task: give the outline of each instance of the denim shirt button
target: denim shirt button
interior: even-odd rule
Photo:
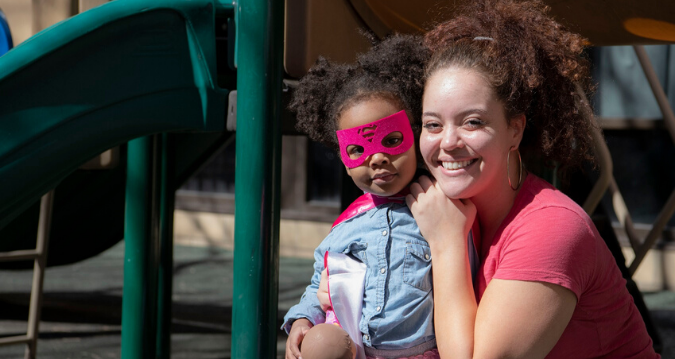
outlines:
[[[380,312],[381,311],[381,307],[379,305],[376,309],[377,312]]]
[[[388,232],[385,230],[383,230],[382,233],[383,236],[386,236]]]
[[[425,259],[427,259],[427,261],[430,257],[430,255],[429,254],[425,254]]]
[[[363,339],[367,341],[368,339],[369,341],[369,335],[365,334],[363,337]]]
[[[381,268],[380,273],[384,274],[386,272],[386,268]]]

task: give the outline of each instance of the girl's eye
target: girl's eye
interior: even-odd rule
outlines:
[[[349,155],[350,159],[357,159],[363,154],[364,150],[365,149],[361,146],[355,145],[351,145],[347,147],[347,154]]]
[[[382,145],[389,148],[398,146],[402,142],[403,138],[402,134],[399,132],[394,132],[385,137],[382,141]]]

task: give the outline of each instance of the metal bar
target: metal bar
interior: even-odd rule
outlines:
[[[160,239],[159,248],[159,259],[157,303],[157,325],[156,348],[156,359],[169,359],[171,351],[172,294],[173,266],[173,234],[175,191],[176,191],[174,166],[175,162],[173,136],[165,133],[161,135],[161,157],[160,182],[159,235]]]
[[[675,115],[669,103],[668,98],[665,93],[648,56],[642,45],[634,45],[633,47],[647,79],[664,118],[665,125],[674,141],[675,139]]]
[[[282,86],[283,1],[267,0],[240,0],[236,7],[237,31],[238,96],[237,113],[235,191],[235,242],[232,335],[232,359],[276,358],[278,279],[278,248],[281,133],[280,135],[280,98]]]
[[[662,113],[667,128],[673,140],[675,140],[675,116],[665,93],[660,83],[649,58],[643,46],[635,45],[633,47]],[[661,234],[664,227],[675,212],[675,191],[673,191],[658,216],[648,235],[640,247],[635,253],[635,257],[630,266],[629,271],[631,275],[635,273],[639,265]]]
[[[646,238],[640,247],[639,251],[635,251],[635,257],[631,263],[629,270],[630,274],[633,275],[649,250],[651,249],[661,234],[667,223],[675,212],[675,191],[672,192],[662,210],[659,214],[655,222]]]
[[[6,252],[0,253],[0,262],[20,261],[23,260],[33,260],[39,256],[36,250],[18,250],[16,251]]]
[[[22,344],[30,342],[31,339],[26,335],[19,335],[21,336],[16,336],[0,338],[0,346],[5,346],[9,345]]]
[[[632,219],[629,212],[622,195],[614,178],[611,178],[610,191],[612,198],[613,209],[620,223],[624,228],[630,244],[634,252],[636,252],[640,246],[640,240],[635,230]]]
[[[36,246],[37,257],[34,261],[33,280],[29,308],[29,312],[27,336],[29,340],[26,344],[25,359],[35,359],[37,351],[37,343],[41,310],[44,278],[51,226],[54,197],[54,189],[43,196],[41,199]]]
[[[156,322],[157,264],[157,238],[156,183],[158,156],[156,135],[129,140],[128,148],[125,221],[125,254],[123,296],[121,357],[125,359],[146,359],[155,357]]]
[[[595,153],[600,169],[600,175],[583,205],[583,208],[590,217],[602,198],[610,184],[613,171],[613,164],[610,152],[605,142],[603,134],[598,126],[594,126],[592,134],[594,142],[594,147]],[[576,84],[576,91],[579,97],[585,117],[594,122],[594,116],[586,95],[580,85]]]

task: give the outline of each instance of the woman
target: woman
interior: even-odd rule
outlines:
[[[426,35],[426,43],[433,52],[426,74],[420,147],[423,158],[435,180],[424,177],[412,186],[407,201],[432,252],[435,307],[435,327],[440,355],[445,358],[658,358],[648,334],[612,256],[590,219],[578,205],[544,181],[527,171],[522,161],[555,162],[564,170],[588,159],[592,147],[590,111],[577,90],[589,90],[588,64],[581,56],[585,39],[567,31],[546,15],[547,8],[539,2],[492,1],[487,0],[464,9],[464,15],[442,24]],[[480,241],[481,268],[474,287],[471,281],[465,238],[472,226]]]

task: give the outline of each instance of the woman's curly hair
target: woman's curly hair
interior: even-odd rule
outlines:
[[[527,123],[521,144],[523,155],[531,161],[543,160],[549,164],[557,163],[561,170],[579,165],[585,160],[594,161],[592,132],[596,126],[589,105],[579,93],[578,89],[589,94],[592,90],[588,62],[583,53],[587,41],[579,35],[569,31],[546,14],[550,9],[540,1],[494,0],[480,0],[471,2],[461,9],[458,16],[437,26],[425,35],[425,43],[433,53],[426,72],[427,79],[437,71],[451,67],[476,69],[484,74],[491,83],[498,97],[504,103],[507,120],[524,113]]]
[[[340,114],[348,108],[364,100],[376,98],[392,101],[411,116],[412,128],[417,134],[421,120],[421,102],[424,85],[424,68],[430,56],[429,50],[424,46],[422,37],[411,35],[393,35],[372,47],[367,53],[359,55],[356,63],[351,65],[335,64],[322,57],[318,59],[316,63],[300,81],[289,106],[290,110],[296,113],[296,128],[301,132],[305,133],[313,140],[324,144],[333,149],[339,149],[336,134]]]

